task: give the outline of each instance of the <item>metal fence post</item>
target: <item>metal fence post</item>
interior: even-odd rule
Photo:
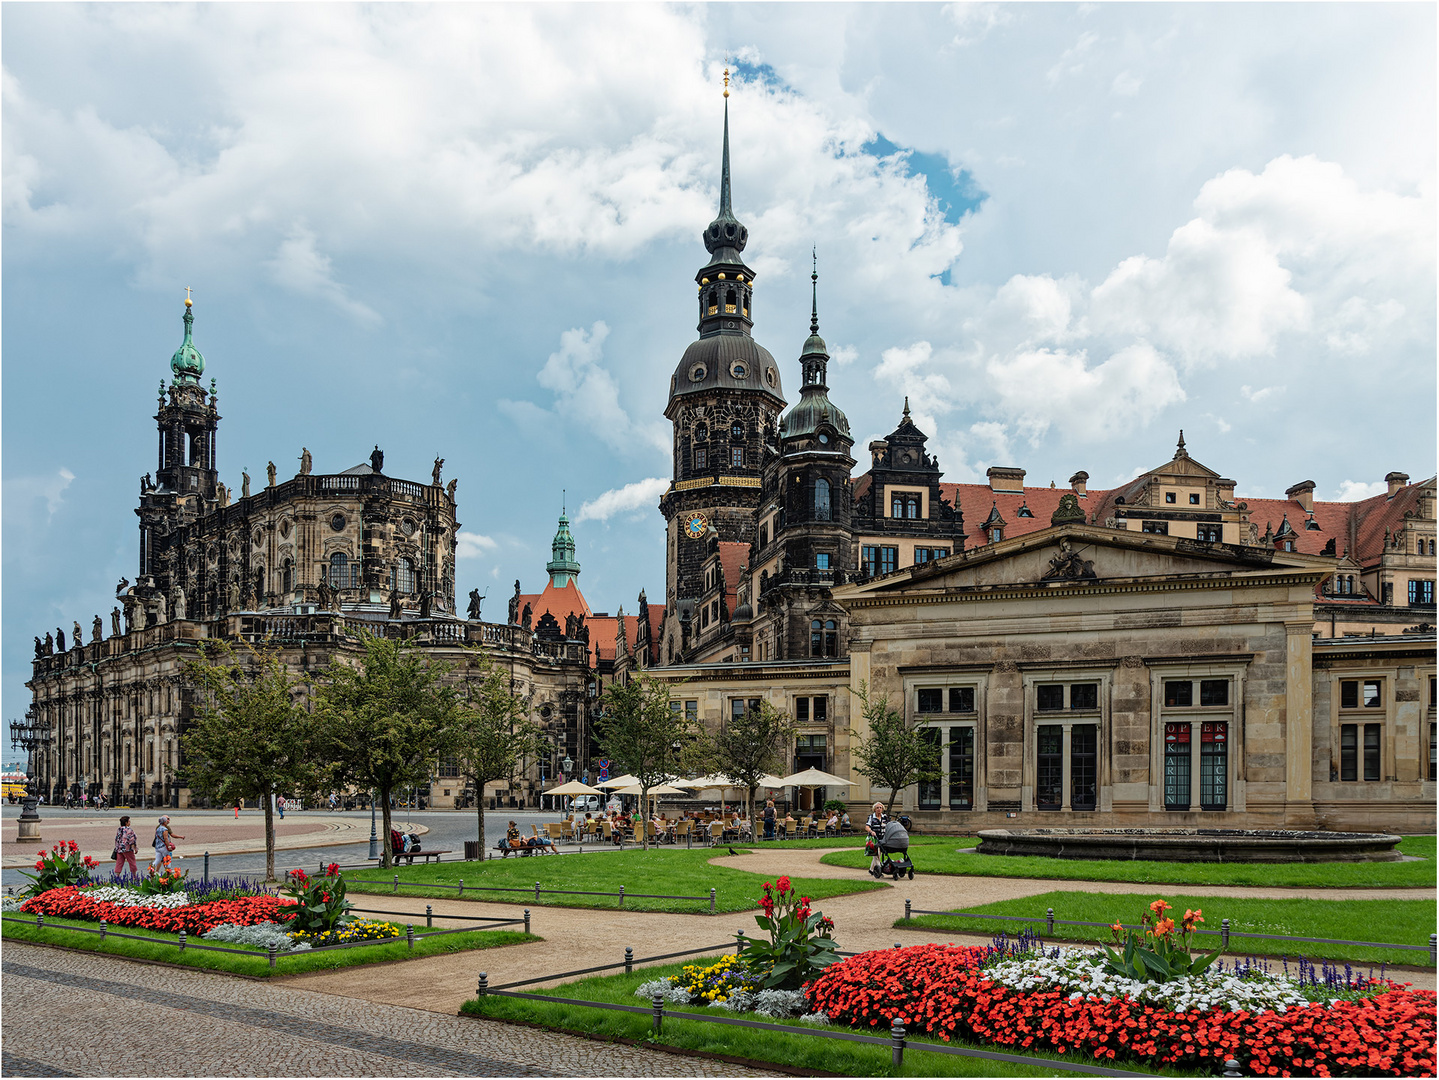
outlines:
[[[1439,957],[1435,955],[1439,953],[1439,934],[1435,934],[1431,933],[1429,940],[1429,953],[1431,966],[1436,965],[1436,961]]]
[[[426,924],[427,928],[433,928],[433,922],[432,905],[426,904]]]
[[[902,1067],[904,1053],[906,1042],[904,1028],[897,1017],[891,1023],[892,1064],[895,1069]]]
[[[619,898],[618,905],[621,909],[623,907],[624,897],[624,885],[619,886]]]
[[[1226,1078],[1241,1078],[1243,1073],[1237,1060],[1231,1058],[1224,1061],[1224,1070],[1221,1075]]]
[[[907,898],[905,901],[905,907],[904,920],[907,922],[911,921],[911,910],[912,900]]]
[[[463,878],[458,880],[459,891],[459,895],[463,895],[464,885]]]
[[[399,881],[398,874],[395,874],[393,878],[393,883],[392,894],[398,894],[398,889]]]
[[[736,933],[736,955],[739,955],[743,953],[745,937],[745,930],[741,930]]]
[[[1047,927],[1047,933],[1052,936],[1054,929],[1054,925],[1055,917],[1053,907],[1047,909],[1046,915]]]
[[[272,941],[268,947],[268,963],[270,968],[273,969],[276,963],[277,949],[277,945]]]
[[[713,916],[716,912],[716,889],[711,886],[710,893],[710,914]],[[1431,935],[1431,962],[1433,958],[1433,940]]]
[[[488,994],[488,979],[487,972],[481,972],[478,977],[477,996],[482,998]]]
[[[105,938],[107,930],[107,924],[106,920],[102,919],[99,922],[99,936],[102,941]]]
[[[183,952],[186,947],[186,933],[182,928],[178,934],[178,949]]]
[[[628,946],[625,949],[624,962],[625,974],[631,974],[633,970],[633,948]]]
[[[664,997],[659,993],[655,993],[652,998],[653,1012],[653,1033],[658,1036],[661,1032],[663,1019],[664,1003]]]
[[[209,879],[209,869],[210,853],[206,850],[204,853],[203,877],[204,881]]]
[[[1229,945],[1230,929],[1230,920],[1224,917],[1221,921],[1221,949],[1227,949]]]
[[[37,912],[36,917],[36,924],[37,930],[44,928],[44,916],[43,912]]]
[[[524,932],[528,935],[531,931],[531,913],[529,909],[524,909]]]
[[[414,933],[413,924],[406,924],[406,935],[408,948],[412,950],[414,947]]]
[[[535,902],[537,905],[540,901],[541,883],[537,880],[534,887],[535,893]]]

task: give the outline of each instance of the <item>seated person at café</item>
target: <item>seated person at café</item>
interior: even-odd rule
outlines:
[[[796,826],[796,822],[792,815],[787,810],[784,820],[784,830],[786,836],[793,836]]]
[[[507,845],[513,849],[522,848],[526,846],[520,834],[519,830],[515,821],[509,821],[505,836]]]
[[[826,830],[830,832],[837,832],[840,826],[839,814],[837,810],[831,810],[826,822]]]

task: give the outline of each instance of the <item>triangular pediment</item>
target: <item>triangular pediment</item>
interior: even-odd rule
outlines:
[[[850,588],[858,595],[915,590],[937,590],[1044,585],[1080,585],[1148,578],[1211,577],[1290,570],[1325,572],[1333,568],[1333,559],[1233,545],[1204,543],[1186,538],[1146,534],[1078,524],[1058,526],[941,559]]]

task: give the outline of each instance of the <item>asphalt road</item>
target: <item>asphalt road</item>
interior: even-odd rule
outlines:
[[[475,839],[478,824],[476,811],[429,810],[423,811],[395,809],[394,820],[414,822],[429,828],[422,841],[424,848],[453,850],[457,859],[463,851],[463,841]],[[351,863],[364,861],[368,853],[369,829],[361,829],[362,841],[340,845],[276,851],[276,871],[296,867],[311,868],[329,862]],[[143,825],[142,847],[154,818],[164,810],[133,811],[121,808],[99,812],[48,807],[41,809],[45,847],[64,836],[64,821],[105,821],[117,823],[120,815],[128,814]],[[524,835],[530,835],[530,825],[560,820],[556,812],[487,810],[485,819],[486,847],[492,848],[504,834],[509,820],[515,820]],[[210,876],[228,875],[263,876],[266,861],[263,852],[211,856]],[[369,822],[369,811],[340,812],[318,811],[287,812],[286,821],[325,820],[343,817]],[[6,804],[0,812],[6,835],[11,835],[21,807]],[[5,869],[0,875],[0,888],[29,884],[19,870]],[[190,816],[231,817],[232,810],[187,810],[178,812]],[[198,875],[200,858],[186,857],[183,864]],[[259,817],[259,810],[242,811],[245,816]],[[377,830],[381,819],[376,813]]]

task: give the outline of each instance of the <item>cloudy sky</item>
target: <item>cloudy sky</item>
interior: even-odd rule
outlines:
[[[1425,477],[1435,471],[1435,7],[1421,4],[508,6],[13,4],[3,6],[3,702],[7,719],[23,712],[32,634],[109,611],[117,578],[135,573],[138,477],[154,467],[154,392],[180,339],[183,286],[194,287],[197,343],[221,389],[221,478],[293,472],[304,444],[320,472],[349,468],[382,444],[389,473],[425,480],[437,453],[460,482],[460,593],[478,584],[496,613],[515,578],[537,589],[565,490],[589,599],[599,611],[663,594],[662,523],[655,506],[668,471],[667,378],[694,334],[693,274],[706,257],[698,235],[715,213],[721,121],[720,72],[730,57],[734,196],[758,279],[756,335],[783,363],[792,401],[808,319],[809,249],[819,249],[821,326],[835,356],[830,383],[861,444],[892,429],[906,393],[950,480],[977,480],[989,465],[1020,465],[1041,485],[1084,468],[1103,487],[1168,459],[1181,426],[1193,455],[1260,497],[1313,478],[1323,499],[1364,497],[1394,468]]]

